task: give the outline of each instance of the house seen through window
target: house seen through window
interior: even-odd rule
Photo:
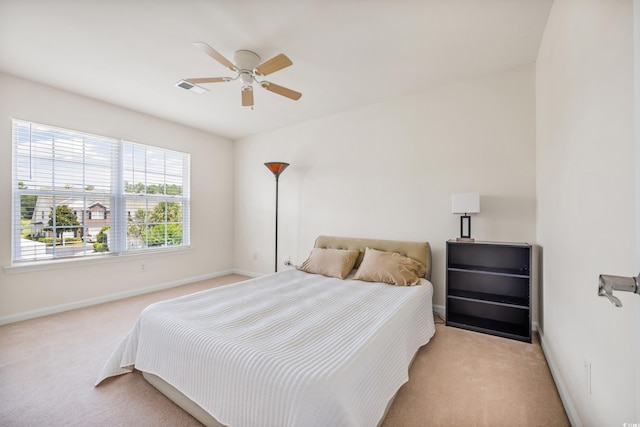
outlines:
[[[189,245],[190,203],[189,180],[190,155],[185,153],[18,120],[13,120],[13,219],[12,258],[13,262],[45,260],[149,250],[156,250]]]

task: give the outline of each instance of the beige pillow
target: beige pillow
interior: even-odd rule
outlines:
[[[411,258],[396,253],[380,251],[367,247],[362,262],[353,279],[374,282],[380,282],[392,284],[400,286],[410,286],[420,284],[420,278],[424,276],[426,270],[423,264]]]
[[[308,273],[319,274],[326,276],[344,279],[352,269],[360,252],[357,250],[346,250],[332,249],[314,248],[311,252],[310,256],[300,265],[295,268]]]

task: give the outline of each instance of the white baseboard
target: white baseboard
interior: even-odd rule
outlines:
[[[583,427],[583,424],[576,410],[567,388],[563,380],[553,356],[553,352],[544,337],[543,331],[538,326],[538,330],[542,349],[562,402],[572,427]]]
[[[233,269],[232,272],[232,274],[236,274],[245,276],[253,278],[258,277],[263,275],[264,274],[260,274],[243,270]]]
[[[89,299],[45,308],[36,310],[28,311],[12,315],[0,317],[0,325],[12,323],[62,312],[126,298],[196,282],[232,274],[243,274],[241,273],[236,273],[232,269],[220,272],[187,278],[152,286]]]
[[[435,305],[435,303],[432,307],[433,312],[439,315],[444,318],[445,318],[445,310],[446,312],[445,306],[439,305]]]

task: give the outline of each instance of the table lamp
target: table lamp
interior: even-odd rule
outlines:
[[[471,236],[471,218],[468,214],[479,213],[480,211],[480,198],[479,193],[456,193],[452,195],[452,214],[463,214],[460,218],[460,237],[455,240],[460,241],[467,241],[472,242],[475,240]]]

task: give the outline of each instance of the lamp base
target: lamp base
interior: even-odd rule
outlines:
[[[460,242],[468,242],[470,243],[475,241],[475,239],[474,238],[460,237],[459,237],[455,239],[457,240],[455,241]]]

